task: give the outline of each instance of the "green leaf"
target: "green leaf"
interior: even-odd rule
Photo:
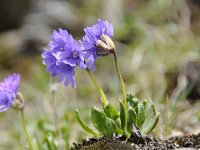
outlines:
[[[133,124],[135,124],[136,126],[137,120],[137,115],[135,111],[132,107],[130,107],[128,108],[127,121],[127,128],[128,132],[132,133],[133,129]]]
[[[126,100],[127,98],[127,102],[129,105],[130,106],[133,108],[137,107],[139,101],[135,95],[131,93],[128,93],[127,96]]]
[[[92,107],[91,114],[91,119],[93,124],[98,131],[107,137],[110,137],[114,134],[112,133],[117,133],[118,129],[116,124],[114,120],[110,118],[108,118],[104,112],[105,111],[102,111],[94,107]]]
[[[41,149],[38,141],[34,138],[32,141],[33,147],[34,150],[40,150]]]
[[[138,111],[137,125],[140,129],[145,120],[146,115],[145,112],[143,104],[140,102],[138,104],[137,110],[138,108],[137,112]]]
[[[148,101],[145,99],[143,102],[144,110],[147,110],[148,106]]]
[[[96,133],[85,124],[82,119],[78,110],[76,110],[76,118],[82,128],[87,132],[95,136],[96,137],[99,135]]]
[[[127,120],[125,119],[127,118],[124,105],[119,99],[120,105],[120,116],[121,124],[121,128],[124,132],[125,131],[126,123]]]
[[[147,114],[147,116],[145,121],[141,128],[140,132],[141,130],[141,134],[142,133],[146,134],[150,132],[154,129],[157,124],[159,118],[159,114],[157,113],[154,105],[150,105],[152,106],[148,109]]]
[[[52,135],[48,135],[47,137],[46,135],[44,142],[46,143],[48,150],[56,150],[55,141],[54,137]]]
[[[104,111],[106,115],[106,116],[114,120],[118,120],[117,119],[119,116],[119,114],[114,106],[110,104],[107,104],[105,108],[104,107]]]

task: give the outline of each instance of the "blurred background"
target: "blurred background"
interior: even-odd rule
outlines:
[[[114,26],[114,35],[113,39],[116,45],[120,68],[122,72],[127,91],[132,92],[140,99],[147,99],[153,102],[161,114],[159,122],[153,134],[160,138],[166,138],[174,135],[178,135],[196,133],[200,133],[200,19],[200,1],[196,0],[98,0],[87,0],[83,1],[79,0],[1,0],[0,9],[0,80],[12,73],[16,72],[21,74],[21,81],[20,90],[24,95],[26,101],[25,112],[27,125],[34,142],[41,149],[55,149],[59,142],[63,143],[68,147],[72,146],[73,142],[80,142],[84,137],[92,137],[85,133],[78,124],[74,116],[74,109],[78,108],[85,121],[90,125],[89,117],[91,112],[89,110],[93,104],[101,108],[100,97],[92,82],[84,70],[76,70],[76,76],[77,88],[65,87],[61,84],[58,85],[52,84],[57,89],[55,93],[58,126],[60,130],[59,137],[56,133],[56,129],[54,125],[53,96],[51,90],[49,74],[45,72],[45,67],[42,63],[41,54],[48,43],[53,29],[63,28],[69,31],[77,40],[81,40],[84,34],[83,28],[96,23],[98,18],[109,21]],[[0,114],[0,150],[21,149],[27,143],[20,123],[20,119],[16,110],[11,109]],[[108,96],[110,102],[118,106],[117,97],[121,97],[121,93],[118,79],[114,64],[114,60],[112,56],[108,56],[98,60],[95,75]]]

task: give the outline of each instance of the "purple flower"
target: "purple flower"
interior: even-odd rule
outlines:
[[[92,70],[96,69],[95,68],[95,63],[96,59],[100,56],[106,56],[114,52],[115,47],[113,42],[112,42],[111,38],[113,35],[113,28],[111,24],[110,25],[108,21],[103,21],[100,19],[99,18],[97,24],[94,25],[90,27],[86,27],[84,30],[85,34],[84,38],[83,36],[82,44],[85,50],[84,50],[86,53],[85,57],[86,61],[86,65]]]
[[[75,40],[73,38],[66,30],[60,29],[59,30],[59,31],[54,30],[51,39],[50,43],[48,45],[48,49],[47,49],[42,53],[43,63],[47,66],[46,70],[51,73],[52,78],[53,77],[58,76],[58,82],[63,82],[61,81],[65,80],[65,86],[71,84],[74,89],[76,86],[75,77],[74,79],[75,73],[75,67],[77,66],[82,69],[86,69],[87,66],[85,65],[84,60],[84,53],[83,49],[79,43]]]
[[[20,75],[15,73],[11,75],[6,78],[1,82],[0,83],[0,112],[6,111],[9,107],[11,107],[13,103],[15,100],[16,94],[17,96],[20,80]]]

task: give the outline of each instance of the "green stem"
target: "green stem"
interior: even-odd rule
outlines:
[[[95,78],[91,71],[87,68],[86,70],[89,76],[95,85],[100,94],[101,95],[103,108],[105,108],[107,103],[107,99],[105,94],[101,87]]]
[[[119,80],[120,80],[121,88],[123,96],[123,105],[125,105],[121,107],[124,107],[124,112],[122,114],[123,116],[122,117],[124,120],[122,128],[124,131],[126,135],[127,133],[126,129],[127,119],[127,110],[128,112],[127,108],[128,110],[127,106],[126,93],[126,92],[124,83],[122,77],[121,73],[119,69],[118,64],[116,53],[114,51],[113,55],[114,53],[115,64]]]
[[[127,106],[126,95],[125,85],[124,84],[121,73],[119,69],[118,64],[116,53],[114,51],[113,55],[114,53],[115,64],[118,76],[120,81],[122,93],[123,95],[123,101],[125,109],[127,110]]]
[[[29,145],[30,149],[33,150],[33,147],[30,136],[29,135],[28,130],[27,130],[24,116],[24,111],[22,110],[24,109],[20,110],[22,123],[25,134]]]

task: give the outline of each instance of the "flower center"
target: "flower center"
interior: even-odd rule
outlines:
[[[76,58],[78,57],[78,52],[73,52],[73,57]]]

